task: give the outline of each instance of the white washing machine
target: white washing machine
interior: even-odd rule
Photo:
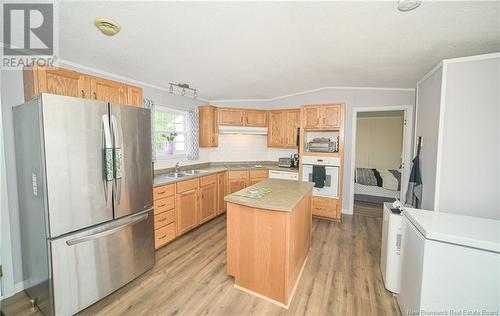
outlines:
[[[400,256],[402,237],[402,215],[391,211],[392,203],[384,203],[383,212],[383,223],[382,232],[381,251],[380,264],[382,275],[386,289],[394,293],[399,293],[400,285]]]

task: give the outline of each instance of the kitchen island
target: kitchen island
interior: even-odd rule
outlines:
[[[305,264],[310,247],[312,218],[311,211],[311,198],[313,183],[289,180],[269,179],[224,197],[227,204],[227,273],[235,278],[235,287],[268,300],[283,307],[288,307]],[[261,193],[261,197],[247,197],[256,193]]]

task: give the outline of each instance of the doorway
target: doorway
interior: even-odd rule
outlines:
[[[392,202],[396,199],[404,200],[410,170],[411,150],[411,138],[412,106],[395,106],[393,107],[361,108],[353,108],[352,136],[353,142],[351,161],[351,179],[350,202],[354,215],[358,215],[374,217],[382,217],[383,202]]]

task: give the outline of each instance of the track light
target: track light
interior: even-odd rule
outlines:
[[[188,93],[188,96],[190,96],[193,98],[198,98],[197,89],[192,88],[188,85],[190,84],[182,83],[169,83],[170,87],[169,88],[169,93],[172,94],[178,94],[176,95],[186,96],[186,90],[189,90],[193,92]]]

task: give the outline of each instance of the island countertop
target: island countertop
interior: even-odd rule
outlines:
[[[250,207],[276,211],[292,212],[295,207],[313,187],[315,183],[301,181],[277,179],[268,179],[236,192],[225,196],[224,201]],[[240,195],[245,191],[247,191],[253,188],[270,188],[272,191],[268,193],[261,198],[255,198],[247,197]]]

